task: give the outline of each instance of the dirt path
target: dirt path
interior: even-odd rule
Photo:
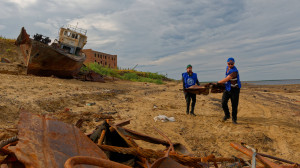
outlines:
[[[0,74],[1,81],[0,88],[0,139],[4,139],[15,135],[18,118],[19,108],[23,108],[33,113],[48,114],[68,123],[75,124],[77,120],[81,118],[86,120],[83,124],[82,131],[89,132],[99,125],[107,112],[118,112],[112,116],[117,121],[131,119],[131,124],[126,127],[160,138],[163,138],[154,131],[153,126],[158,127],[174,142],[179,142],[183,144],[193,153],[198,156],[202,156],[210,154],[229,157],[241,154],[230,147],[229,142],[244,142],[256,148],[261,152],[290,160],[299,162],[300,158],[300,85],[274,86],[244,86],[241,91],[238,118],[239,125],[234,125],[229,121],[225,123],[221,122],[223,115],[221,104],[221,94],[211,94],[207,96],[197,96],[196,108],[195,112],[197,116],[193,117],[185,114],[185,105],[183,93],[179,91],[182,83],[171,82],[164,85],[160,85],[145,83],[136,83],[124,81],[119,81],[103,83],[83,82],[74,80],[29,76],[21,76]],[[155,122],[153,118],[160,114],[175,118],[176,122]],[[149,144],[138,142],[142,146],[147,148],[162,149],[162,146],[153,146]],[[89,107],[86,103],[97,103]]]

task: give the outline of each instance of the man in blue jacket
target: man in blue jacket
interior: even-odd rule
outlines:
[[[228,100],[231,99],[232,109],[232,122],[235,124],[237,124],[237,113],[239,98],[239,96],[241,85],[239,74],[239,73],[236,67],[234,66],[235,62],[234,58],[228,58],[227,62],[228,66],[226,67],[225,78],[219,81],[218,83],[225,83],[225,90],[222,97],[222,107],[224,111],[225,115],[223,119],[223,121],[225,121],[230,118],[230,115],[228,105]]]
[[[197,77],[197,74],[192,72],[192,67],[189,63],[189,65],[187,65],[187,72],[183,73],[182,74],[183,88],[186,101],[187,106],[186,110],[186,114],[189,114],[195,116],[194,111],[195,106],[196,102],[196,94],[189,93],[185,91],[185,89],[196,84],[199,86],[200,84]],[[189,113],[190,104],[191,98],[192,100],[191,110]]]

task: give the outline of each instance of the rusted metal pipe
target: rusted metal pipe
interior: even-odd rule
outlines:
[[[161,158],[165,156],[165,152],[161,151],[155,151],[151,149],[135,148],[131,147],[131,148],[124,147],[120,147],[105,145],[99,145],[99,146],[102,150],[120,153],[124,154],[128,154],[136,156],[140,156],[146,158],[153,158],[157,159]],[[207,162],[231,162],[231,163],[235,162],[235,159],[233,158],[215,158],[210,156],[208,157],[203,158],[197,157],[192,157],[190,156],[173,153],[170,153],[169,157],[179,162],[180,163],[185,165],[189,163],[196,163],[204,161]]]
[[[15,136],[10,138],[9,138],[5,140],[2,140],[0,143],[0,148],[2,148],[8,144],[13,143],[11,142],[15,142],[19,140],[17,136]]]
[[[67,160],[64,165],[64,168],[73,168],[77,165],[81,164],[97,166],[105,168],[132,168],[132,167],[125,165],[112,161],[105,159],[92,157],[82,156],[74,156],[76,157],[72,157]]]
[[[106,130],[102,130],[101,135],[99,139],[97,144],[100,145],[102,145],[103,142],[105,137]]]
[[[271,168],[282,168],[282,166],[276,164],[265,158],[258,154],[257,153],[256,157],[258,160],[259,161],[263,164],[264,164],[264,166]],[[253,153],[254,152],[241,145],[234,143],[230,143],[231,146],[237,150],[238,150],[250,157],[252,157]]]
[[[128,120],[115,124],[110,124],[109,121],[105,121],[112,126],[118,127],[122,127],[126,125],[130,124],[130,120]],[[108,128],[110,129],[110,132],[114,132],[116,130],[112,127]]]
[[[130,137],[137,140],[141,140],[152,143],[157,144],[161,144],[166,146],[170,146],[169,145],[168,141],[162,140],[157,138],[151,137],[147,135],[125,128],[120,128],[119,126],[119,130],[122,131],[123,134],[125,134],[125,136]]]
[[[160,130],[158,128],[154,127],[155,130],[162,136],[167,140],[170,146],[169,150],[172,150],[170,151],[175,152],[173,144],[169,138]]]
[[[126,125],[130,124],[130,120],[128,120],[115,124],[115,126],[120,127],[122,127]]]
[[[266,157],[276,160],[287,163],[291,164],[295,164],[300,165],[298,163],[294,163],[294,162],[279,158],[265,154],[261,153],[256,153],[264,157]]]

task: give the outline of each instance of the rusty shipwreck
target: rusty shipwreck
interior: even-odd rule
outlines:
[[[32,39],[28,34],[23,26],[15,44],[20,47],[22,54],[24,57],[24,62],[27,67],[27,74],[31,74],[41,76],[49,76],[53,75],[58,77],[67,78],[71,78],[78,73],[82,65],[86,58],[84,54],[81,51],[87,41],[87,35],[86,37],[87,30],[82,29],[68,25],[60,28],[59,36],[59,40],[55,40],[51,45],[48,44],[52,41],[49,38],[39,34],[34,35]]]

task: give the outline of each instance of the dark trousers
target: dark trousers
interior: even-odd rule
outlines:
[[[239,98],[240,88],[231,88],[231,90],[229,91],[225,90],[222,97],[222,107],[224,111],[226,117],[229,118],[230,116],[228,105],[228,101],[229,99],[231,100],[232,108],[232,120],[235,121],[237,120],[237,113]]]
[[[187,106],[187,112],[188,114],[191,100],[192,100],[192,106],[191,104],[192,110],[192,114],[194,112],[194,108],[196,103],[196,94],[188,93],[189,92],[184,92]]]

